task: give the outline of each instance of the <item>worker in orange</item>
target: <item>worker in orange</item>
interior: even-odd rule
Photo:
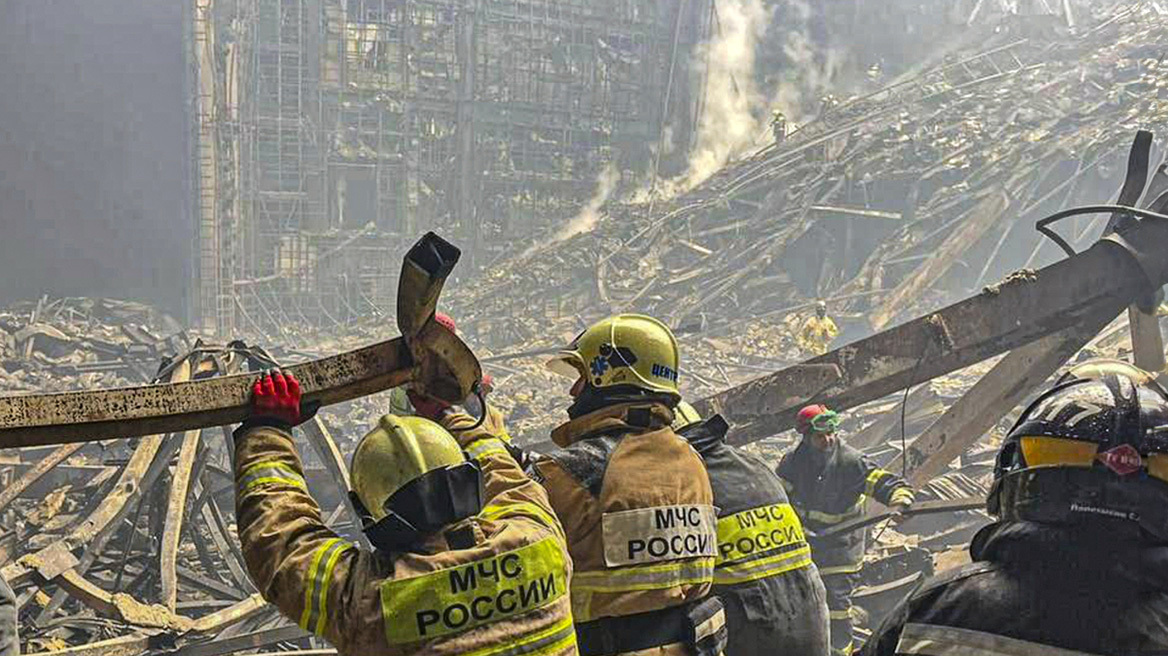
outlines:
[[[797,336],[797,342],[800,348],[809,354],[817,356],[827,353],[831,344],[839,335],[839,328],[831,317],[827,316],[827,304],[820,300],[816,305],[816,312],[815,316],[810,317],[803,323]]]
[[[563,523],[575,568],[571,596],[580,653],[590,656],[625,654],[714,656],[722,651],[726,638],[725,614],[719,599],[708,595],[712,583],[717,540],[712,491],[703,463],[693,448],[670,428],[680,396],[678,389],[679,352],[674,335],[664,324],[645,315],[623,314],[605,319],[585,330],[548,365],[574,380],[568,422],[553,430],[552,439],[560,448],[535,463],[535,471]]]
[[[839,415],[822,405],[805,406],[798,414],[796,428],[802,437],[798,446],[783,457],[776,472],[807,532],[812,558],[818,568],[826,589],[831,629],[832,653],[837,656],[847,656],[853,652],[852,598],[859,576],[866,547],[866,533],[863,529],[830,536],[818,535],[842,523],[863,516],[869,496],[901,514],[914,503],[914,492],[902,477],[877,466],[860,452],[843,442],[835,433],[841,421]]]
[[[238,532],[248,570],[262,596],[307,631],[325,638],[343,655],[470,654],[476,656],[568,656],[577,653],[568,593],[571,568],[562,530],[541,487],[526,477],[495,434],[474,427],[474,420],[421,398],[419,412],[436,418],[385,416],[358,444],[352,457],[352,496],[364,519],[364,530],[375,551],[362,550],[333,533],[322,521],[319,507],[309,494],[291,430],[312,414],[302,410],[300,386],[292,376],[277,372],[264,375],[253,390],[249,419],[236,431],[235,462]]]

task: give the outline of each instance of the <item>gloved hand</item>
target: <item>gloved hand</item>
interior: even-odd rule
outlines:
[[[891,522],[894,525],[898,525],[908,519],[908,517],[905,513],[912,507],[912,501],[903,501],[890,506],[890,510],[892,511]]]
[[[302,408],[302,394],[299,382],[290,374],[285,374],[277,369],[266,372],[255,382],[252,392],[248,422],[257,424],[272,423],[289,427],[297,426],[311,418],[319,407],[319,403],[310,405],[305,404]]]
[[[441,418],[450,410],[451,406],[445,402],[422,394],[412,389],[407,391],[408,397],[418,416],[429,419],[433,421],[440,422]]]

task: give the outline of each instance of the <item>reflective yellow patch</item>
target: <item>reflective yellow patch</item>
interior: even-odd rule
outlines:
[[[1048,437],[1022,437],[1021,446],[1026,465],[1031,467],[1053,465],[1091,467],[1098,451],[1098,445],[1092,442]]]
[[[1147,459],[1147,470],[1150,475],[1163,481],[1168,482],[1168,454],[1151,454]]]
[[[717,525],[718,547],[716,566],[721,567],[740,560],[780,551],[792,551],[807,546],[802,526],[792,506],[788,504],[775,504],[747,510],[719,519]]]
[[[390,644],[405,644],[431,640],[520,615],[552,603],[567,593],[567,570],[562,552],[555,538],[546,538],[540,542],[487,559],[406,579],[384,582],[381,587],[382,610],[387,640]]]
[[[715,536],[716,508],[708,505],[678,505],[638,509],[604,514],[602,518],[605,564],[609,567],[617,567],[715,556]]]

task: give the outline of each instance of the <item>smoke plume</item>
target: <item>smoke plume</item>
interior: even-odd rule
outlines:
[[[571,219],[547,242],[532,245],[523,253],[522,257],[526,257],[539,250],[546,249],[563,242],[576,235],[591,231],[596,225],[602,216],[601,209],[610,198],[615,190],[620,180],[620,175],[619,171],[614,163],[609,163],[601,172],[597,179],[597,188],[590,200],[580,210],[575,217]]]

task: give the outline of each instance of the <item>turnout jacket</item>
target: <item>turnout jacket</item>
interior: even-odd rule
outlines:
[[[496,435],[482,429],[454,433],[465,451],[482,465],[484,509],[476,516],[447,527],[442,533],[430,536],[412,553],[367,552],[340,538],[322,523],[319,507],[307,491],[302,466],[289,431],[267,426],[239,429],[236,444],[237,525],[244,558],[251,577],[264,598],[305,629],[328,640],[343,655],[382,654],[392,656],[415,654],[502,656],[535,654],[560,656],[577,653],[568,590],[571,568],[562,530],[541,487],[525,476]],[[452,415],[442,422],[449,428],[469,427],[474,421],[464,415]]]
[[[918,588],[890,614],[861,652],[867,656],[919,655],[924,656],[994,656],[1003,655],[1052,656],[1168,654],[1168,546],[1124,544],[1105,531],[1087,527],[1058,527],[1019,522],[994,524],[982,530],[970,546],[975,563],[941,573]]]
[[[869,496],[886,505],[913,501],[913,493],[907,482],[899,476],[878,467],[859,451],[837,439],[829,452],[818,451],[808,439],[803,439],[793,451],[785,455],[777,468],[776,472],[805,526],[811,533],[809,540],[815,562],[823,576],[859,571],[865,549],[866,531],[862,530],[826,538],[818,538],[814,534],[863,515]]]
[[[706,464],[718,512],[718,554],[715,565],[713,591],[725,602],[729,635],[726,656],[762,655],[819,656],[829,650],[828,615],[825,592],[800,522],[779,479],[762,460],[725,442],[728,425],[719,415],[681,429],[680,433],[694,446]]]
[[[604,618],[628,616],[682,605],[706,597],[712,584],[715,550],[715,514],[710,483],[700,457],[688,443],[671,429],[672,410],[658,402],[616,404],[581,416],[553,430],[552,439],[561,446],[536,463],[536,475],[546,487],[551,504],[563,522],[575,570],[571,592],[573,615],[578,624]]]

